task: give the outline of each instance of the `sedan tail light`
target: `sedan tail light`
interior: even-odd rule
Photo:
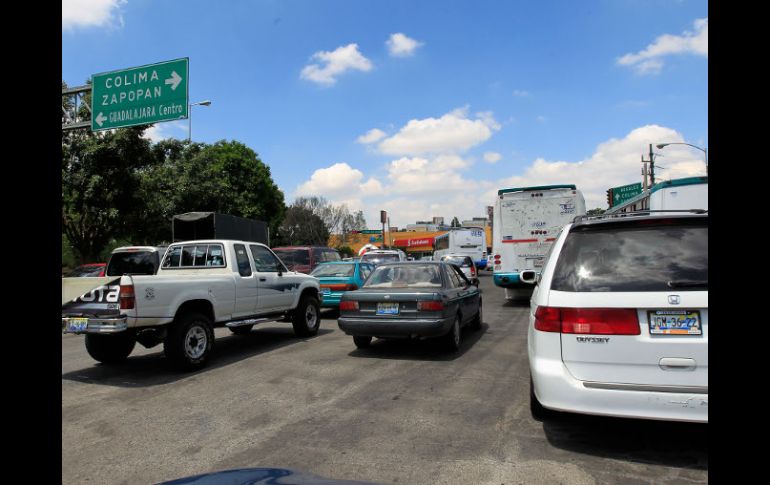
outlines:
[[[641,333],[636,310],[632,309],[600,308],[557,308],[540,306],[537,310],[535,316],[535,329],[547,332],[557,332],[568,334],[623,335],[637,335]]]
[[[319,288],[328,288],[332,291],[350,291],[357,290],[358,286],[354,284],[322,284]]]
[[[443,311],[445,307],[443,301],[429,300],[431,301],[418,301],[417,307],[419,311]]]
[[[120,309],[131,309],[135,308],[135,302],[134,285],[121,285],[120,288],[119,293]]]
[[[349,301],[344,301],[340,302],[340,311],[358,311],[359,309],[359,305],[358,301],[354,301],[348,300]]]

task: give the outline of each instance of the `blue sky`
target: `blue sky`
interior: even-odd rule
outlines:
[[[708,5],[706,1],[621,0],[593,1],[337,1],[63,0],[62,79],[70,85],[82,85],[92,74],[184,57],[190,57],[190,102],[211,99],[212,106],[192,108],[193,140],[212,143],[222,139],[242,141],[256,151],[270,168],[288,203],[298,195],[321,195],[364,212],[371,227],[377,227],[379,209],[389,210],[392,225],[403,226],[418,219],[483,216],[499,187],[547,183],[576,183],[584,192],[588,207],[605,207],[605,189],[641,181],[641,158],[650,144],[677,141],[708,147]],[[657,150],[657,179],[706,174],[703,153],[682,145]],[[160,123],[147,132],[154,139],[187,137],[187,121]]]

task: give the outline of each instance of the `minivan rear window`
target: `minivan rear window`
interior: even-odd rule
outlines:
[[[639,292],[668,291],[706,291],[708,287],[708,221],[676,220],[669,219],[658,225],[658,221],[648,220],[638,224],[583,226],[569,233],[556,263],[551,289],[569,292]]]
[[[273,252],[280,258],[282,262],[288,266],[301,265],[310,265],[310,251],[307,249],[273,249]]]

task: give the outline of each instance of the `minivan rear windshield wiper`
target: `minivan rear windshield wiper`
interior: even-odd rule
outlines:
[[[708,280],[679,280],[677,281],[668,281],[667,284],[670,288],[694,287],[701,288],[708,288]]]

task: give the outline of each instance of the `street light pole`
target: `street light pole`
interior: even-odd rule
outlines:
[[[211,105],[211,101],[210,100],[207,100],[203,101],[189,104],[188,111],[188,142],[191,142],[191,123],[192,107],[195,106],[201,105],[202,106],[207,106]]]
[[[697,149],[703,152],[705,160],[707,175],[708,173],[708,167],[707,150],[703,148],[687,143],[680,142],[672,142],[668,143],[664,143],[658,144],[656,146],[659,150],[669,145],[686,145]]]

